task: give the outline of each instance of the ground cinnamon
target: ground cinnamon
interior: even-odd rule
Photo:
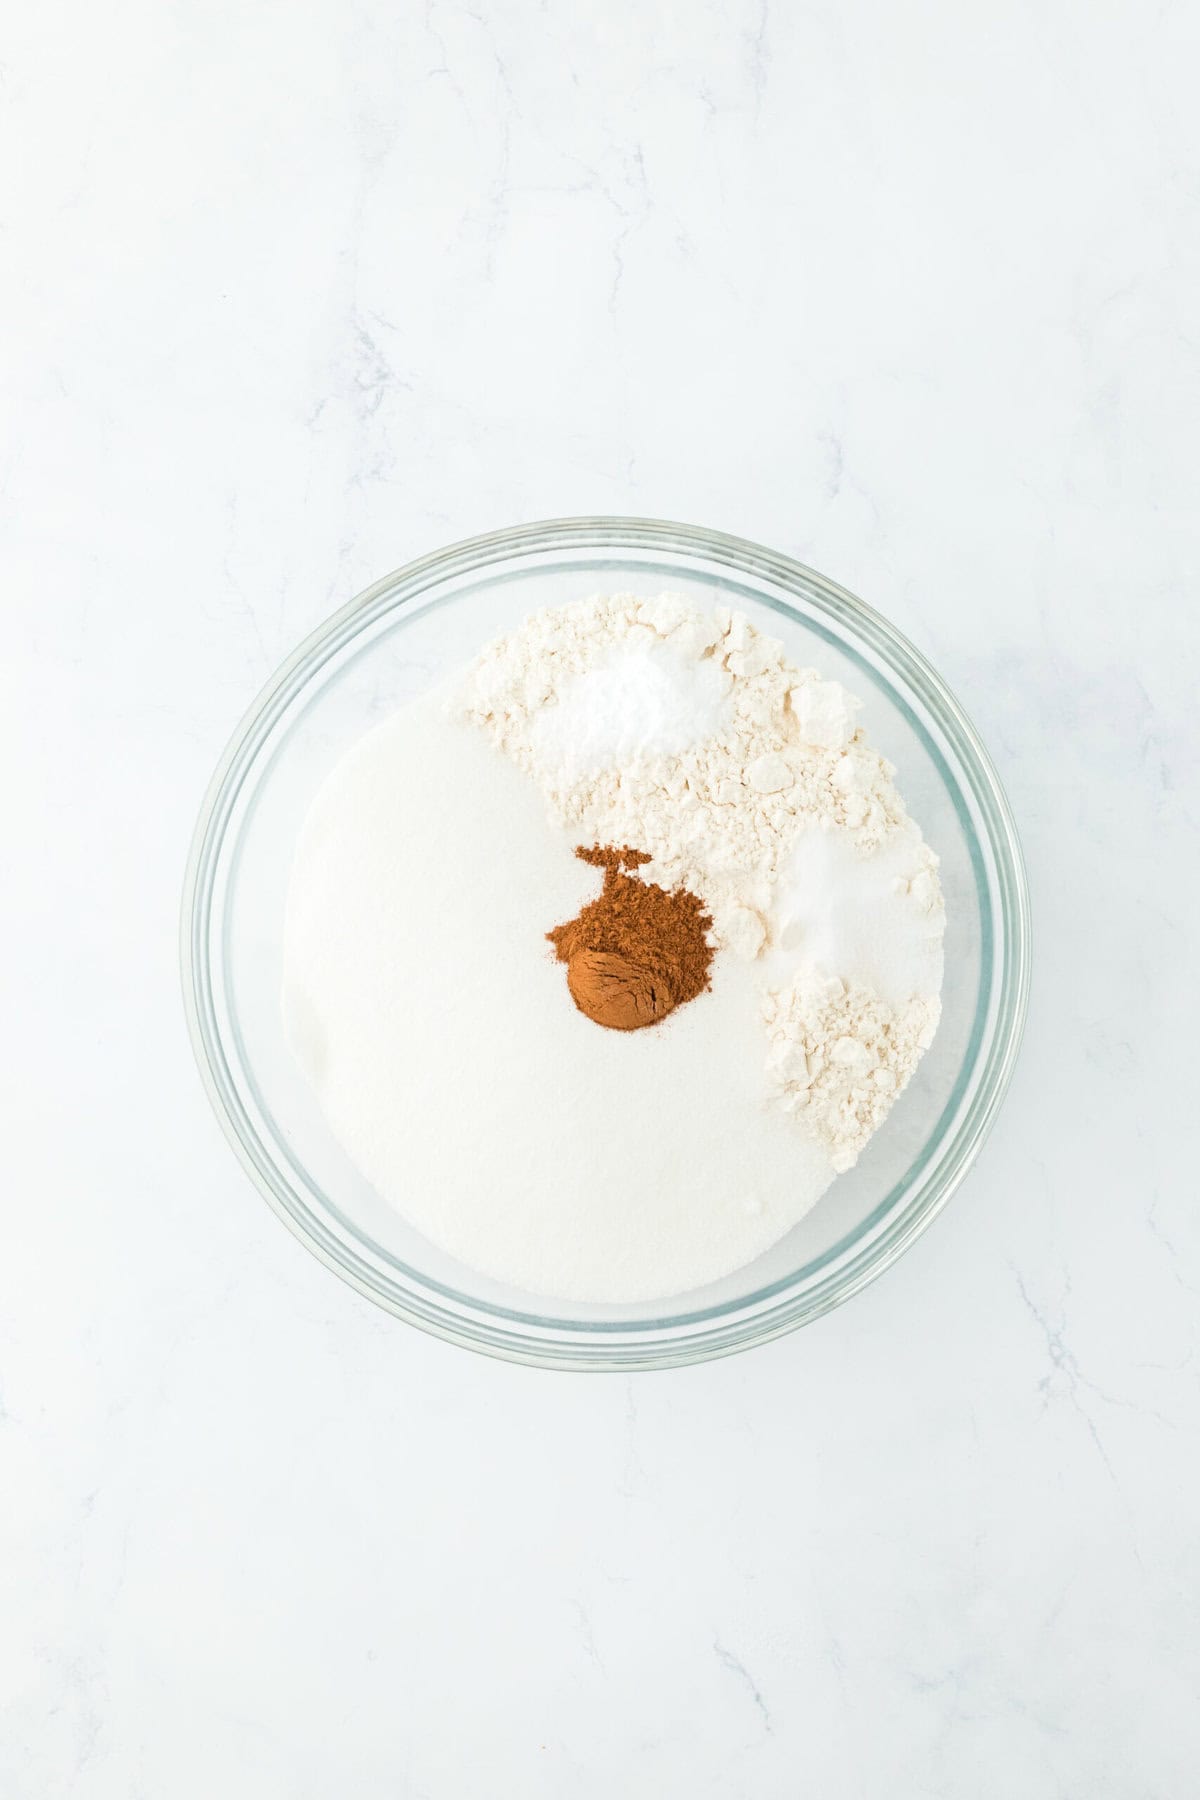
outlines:
[[[576,918],[547,932],[559,961],[568,964],[567,986],[578,1009],[599,1024],[621,1031],[650,1026],[709,987],[709,967],[713,952],[706,939],[712,922],[701,901],[686,889],[669,891],[626,872],[651,861],[647,854],[631,848],[579,847],[575,853],[584,861],[605,871],[602,895],[582,908]]]

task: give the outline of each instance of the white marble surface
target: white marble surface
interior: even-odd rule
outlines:
[[[52,0],[9,13],[3,75],[4,866],[3,1221],[0,1305],[0,1793],[75,1800],[665,1800],[960,1800],[1184,1800],[1198,1788],[1200,1241],[1195,1078],[1200,212],[1196,6],[1057,0],[501,4]],[[443,541],[512,521],[598,509],[717,524],[799,554],[889,612],[961,690],[995,752],[1025,834],[1039,934],[1031,1026],[1011,1097],[979,1167],[939,1224],[882,1283],[811,1330],[727,1364],[629,1380],[548,1377],[470,1357],[401,1327],[339,1284],[280,1227],[240,1174],[209,1115],[183,1033],[174,909],[200,792],[231,727],[292,642],[370,578]]]

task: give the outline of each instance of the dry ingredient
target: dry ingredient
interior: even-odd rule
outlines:
[[[648,1302],[719,1280],[771,1250],[859,1154],[913,1072],[938,1023],[945,918],[935,857],[906,813],[889,764],[866,743],[851,694],[785,659],[782,646],[724,607],[705,612],[678,596],[614,595],[547,610],[486,650],[455,691],[416,703],[354,747],[326,780],[303,829],[289,891],[284,956],[287,1035],[334,1135],[366,1182],[445,1254],[520,1290],[589,1302]]]
[[[838,683],[787,663],[780,644],[725,607],[704,613],[679,596],[600,596],[540,613],[483,651],[466,682],[463,709],[516,765],[536,779],[558,823],[604,842],[642,845],[637,874],[669,891],[684,890],[710,910],[713,945],[754,968],[767,1044],[765,1090],[827,1153],[838,1172],[850,1168],[905,1086],[939,1023],[945,917],[935,857],[907,815],[889,764],[868,745],[857,723],[858,701]],[[650,1001],[631,986],[627,971],[608,965],[582,970],[571,991],[585,1012],[601,1002],[620,1007],[623,1018],[650,1024]]]
[[[869,852],[907,818],[888,764],[867,745],[856,725],[857,702],[840,685],[786,663],[781,646],[725,607],[704,613],[677,595],[596,597],[533,615],[521,629],[488,647],[470,673],[462,700],[466,715],[509,757],[538,780],[554,815],[576,840],[637,844],[652,857],[646,876],[668,889],[684,887],[702,899],[712,914],[716,946],[753,959],[764,943],[773,888],[794,837],[813,821],[829,820]],[[677,704],[677,695],[694,696],[703,677],[709,701],[690,708]],[[572,722],[570,733],[557,728],[560,713]],[[710,703],[718,689],[724,697],[719,710]]]
[[[618,1030],[632,1030],[655,1024],[679,1006],[695,998],[708,987],[712,951],[706,938],[711,922],[698,898],[684,890],[667,891],[630,873],[651,860],[643,851],[596,846],[575,850],[581,860],[605,871],[602,895],[583,907],[575,919],[546,933],[560,961],[568,965],[568,986],[577,1008],[597,1023]]]
[[[556,767],[584,780],[597,765],[623,766],[648,755],[672,755],[712,735],[729,722],[729,684],[720,666],[710,661],[683,661],[669,644],[644,639],[631,655],[618,653],[600,661],[567,684],[555,705],[542,708],[531,722],[531,739],[535,756],[542,767]]]
[[[937,874],[937,859],[911,824],[892,833],[873,853],[863,854],[844,831],[816,826],[799,834],[779,881],[773,912],[773,947],[762,961],[768,985],[785,985],[799,960],[833,972],[899,1006],[915,995],[936,995],[941,986],[945,916]]]
[[[829,1151],[832,1169],[841,1174],[853,1166],[869,1138],[882,1122],[931,1041],[940,1015],[937,998],[917,997],[893,1006],[869,989],[852,986],[805,963],[782,991],[768,995],[764,1010],[771,1046],[767,1061],[768,1080],[782,1102]]]
[[[742,967],[713,958],[710,990],[651,1030],[602,1030],[572,1005],[545,926],[575,916],[595,896],[596,874],[547,816],[538,789],[433,696],[406,707],[350,749],[318,792],[297,846],[286,911],[283,1006],[288,1039],[328,1130],[296,1099],[293,1117],[299,1150],[338,1190],[390,1252],[453,1288],[463,1286],[462,1264],[514,1289],[583,1303],[647,1303],[716,1281],[771,1250],[834,1180],[827,1152],[780,1108],[764,1107],[757,994]]]

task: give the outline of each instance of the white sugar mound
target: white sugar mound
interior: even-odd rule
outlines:
[[[419,1232],[470,1267],[530,1293],[584,1302],[632,1302],[670,1296],[718,1279],[761,1255],[807,1212],[833,1179],[828,1153],[764,1095],[759,997],[747,967],[731,959],[714,971],[714,989],[649,1031],[606,1032],[575,1010],[545,934],[598,892],[597,875],[574,857],[572,840],[548,821],[540,790],[435,696],[409,707],[357,744],[325,781],[302,831],[290,886],[285,939],[284,1008],[291,1044],[336,1139],[363,1175]]]
[[[768,971],[783,979],[800,958],[877,994],[896,1007],[916,996],[937,995],[942,985],[945,914],[936,877],[936,859],[910,823],[867,854],[844,832],[812,826],[796,839],[781,877],[775,904],[776,946],[768,960]]]

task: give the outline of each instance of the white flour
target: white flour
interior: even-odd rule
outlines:
[[[812,963],[802,963],[783,990],[768,995],[764,1009],[771,1046],[767,1061],[768,1080],[785,1108],[828,1149],[833,1169],[842,1173],[854,1165],[863,1146],[885,1118],[933,1037],[939,1014],[938,998],[916,996],[892,1005],[874,991],[823,973]]]
[[[763,942],[776,879],[794,837],[820,819],[843,828],[862,849],[871,849],[907,818],[889,768],[854,728],[857,704],[840,686],[784,662],[782,647],[724,608],[704,615],[678,597],[598,597],[534,615],[520,631],[487,648],[471,673],[464,696],[465,711],[519,767],[538,778],[556,818],[577,840],[635,845],[653,858],[643,875],[667,888],[684,886],[705,900],[713,916],[716,945],[754,955]],[[641,753],[623,763],[544,755],[545,747],[579,737],[588,744],[611,731],[607,705],[591,710],[587,688],[597,671],[637,671],[642,657],[658,652],[660,674],[683,671],[676,707],[642,681],[631,681],[625,701],[630,710],[648,701],[642,722],[622,718],[621,742],[637,742]],[[716,728],[664,749],[660,741],[705,677],[726,690]],[[559,731],[554,716],[565,707],[570,726]],[[710,724],[717,707],[708,699],[703,723]]]
[[[538,779],[554,817],[578,840],[638,847],[651,855],[642,877],[698,893],[711,909],[716,947],[758,966],[767,1041],[766,1088],[843,1170],[848,1169],[908,1082],[939,1021],[945,918],[935,857],[906,813],[889,764],[868,746],[856,721],[860,703],[839,684],[786,663],[781,645],[726,608],[703,614],[678,597],[602,596],[543,612],[485,650],[465,685],[465,711],[518,766]]]

